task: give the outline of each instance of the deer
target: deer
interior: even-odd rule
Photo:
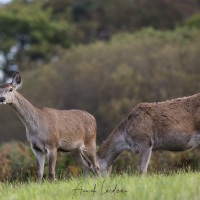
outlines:
[[[26,130],[26,135],[37,161],[37,176],[39,181],[42,181],[44,170],[45,158],[47,155],[48,161],[48,176],[50,180],[55,180],[55,170],[57,155],[57,151],[71,152],[79,163],[83,170],[83,174],[86,174],[91,171],[99,176],[99,165],[96,156],[96,120],[92,115],[85,111],[72,109],[73,110],[60,110],[44,107],[37,107],[33,105],[16,90],[21,83],[21,74],[17,71],[13,76],[11,83],[4,83],[0,85],[0,104],[8,104],[15,112],[19,117],[25,126]]]
[[[200,93],[192,96],[184,97],[161,102],[147,103],[140,103],[134,107],[130,113],[119,123],[109,136],[100,146],[97,152],[97,156],[101,173],[104,174],[109,175],[114,161],[122,151],[127,150],[135,153],[139,153],[139,163],[138,170],[143,176],[147,171],[152,151],[160,150],[173,151],[185,151],[193,148],[200,144]]]

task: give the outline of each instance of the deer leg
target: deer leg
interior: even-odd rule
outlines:
[[[94,155],[90,154],[87,154],[87,155],[91,162],[93,166],[93,169],[92,169],[95,173],[95,174],[99,176],[100,174],[99,164],[98,163]]]
[[[90,168],[90,164],[84,159],[81,153],[82,152],[76,151],[71,153],[73,154],[73,155],[77,162],[80,164],[83,171],[83,172],[84,177],[87,173],[88,174]]]
[[[145,174],[147,171],[148,166],[152,150],[152,146],[150,146],[145,144],[141,144],[139,148],[140,158],[139,169],[142,174]]]
[[[96,151],[94,149],[90,150],[92,149],[87,149],[86,152],[87,157],[92,165],[90,168],[94,171],[95,174],[100,175],[100,171],[98,162],[96,158]]]
[[[37,171],[38,179],[41,183],[42,179],[44,170],[45,159],[45,155],[42,151],[38,151],[34,149],[33,150],[33,151],[37,161]]]
[[[54,150],[50,150],[48,153],[48,160],[49,174],[49,180],[53,180],[51,181],[55,180],[55,170],[57,155],[57,149],[52,149]]]

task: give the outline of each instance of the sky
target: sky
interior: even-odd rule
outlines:
[[[0,0],[0,4],[3,4],[11,2],[13,0]]]

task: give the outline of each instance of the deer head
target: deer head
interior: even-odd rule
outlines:
[[[15,96],[15,92],[17,88],[17,87],[21,82],[21,76],[19,72],[17,70],[13,76],[13,78],[11,83],[5,83],[1,85],[0,86],[0,104],[9,104],[13,102]]]

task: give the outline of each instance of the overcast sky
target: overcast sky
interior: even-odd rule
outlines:
[[[2,4],[7,3],[8,3],[12,1],[13,0],[0,0],[0,4],[4,3]]]

